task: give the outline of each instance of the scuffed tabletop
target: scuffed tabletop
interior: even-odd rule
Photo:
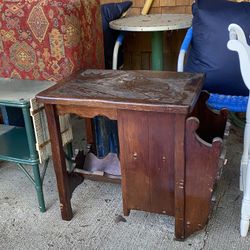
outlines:
[[[39,102],[51,104],[80,105],[84,105],[90,107],[96,107],[115,108],[137,110],[151,110],[166,111],[172,109],[178,109],[181,113],[181,108],[185,113],[196,101],[197,95],[202,89],[204,74],[182,73],[159,71],[124,71],[102,70],[87,70],[82,73],[75,76],[71,79],[56,85],[40,93],[36,97]]]

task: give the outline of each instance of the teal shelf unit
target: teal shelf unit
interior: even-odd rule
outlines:
[[[24,120],[24,127],[20,127],[2,124],[0,124],[0,160],[16,163],[18,167],[22,170],[34,186],[36,191],[40,212],[46,212],[43,190],[43,181],[48,164],[49,159],[45,161],[42,167],[39,161],[39,157],[36,148],[36,143],[33,123],[30,113],[30,99],[34,97],[39,92],[55,84],[54,83],[45,81],[36,81],[28,80],[8,79],[0,78],[0,107],[10,107],[21,108]],[[27,170],[28,165],[32,167],[32,173]]]
[[[31,159],[28,143],[26,129],[21,127],[17,127],[5,125],[2,125],[5,127],[9,127],[7,128],[1,128],[2,126],[0,126],[0,157],[1,160],[7,161],[24,164],[37,164],[39,163],[38,159]],[[8,130],[5,132],[1,132],[1,130]]]
[[[42,213],[46,211],[44,198],[42,186],[43,184],[43,179],[47,168],[48,160],[45,164],[42,173],[40,173],[40,167],[38,154],[36,150],[35,141],[35,136],[32,122],[31,117],[29,112],[30,108],[30,104],[29,101],[21,100],[15,102],[6,100],[7,101],[0,100],[0,106],[8,107],[14,107],[21,108],[24,117],[25,127],[20,127],[5,125],[0,125],[0,160],[12,162],[17,163],[17,165],[24,173],[32,183],[35,187],[37,195],[38,200],[39,208]],[[31,165],[33,172],[33,177],[27,170],[25,165]]]

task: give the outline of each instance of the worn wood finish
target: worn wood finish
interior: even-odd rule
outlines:
[[[202,87],[203,75],[199,74],[168,72],[136,71],[123,71],[101,70],[87,70],[77,76],[73,79],[52,87],[47,90],[37,94],[37,98],[40,102],[61,105],[66,105],[83,106],[87,108],[99,108],[101,113],[103,109],[123,109],[143,111],[165,112],[176,113],[181,113],[188,114],[191,105],[192,108],[196,102]]]
[[[174,155],[175,183],[175,237],[178,239],[185,239],[185,225],[184,227],[185,219],[185,144],[184,146],[185,138],[185,122],[186,116],[181,115],[179,114],[175,114],[174,129],[175,127],[174,136],[175,136],[174,141]]]
[[[62,143],[62,139],[61,139],[59,119],[56,109],[55,105],[46,104],[45,109],[47,118],[49,133],[50,133],[52,153],[55,172],[57,180],[57,184],[60,202],[61,215],[64,220],[71,220],[73,216],[70,200],[71,196],[69,187],[69,183],[68,174],[66,169],[66,165]]]
[[[174,133],[172,124],[174,123],[173,115],[167,115],[163,113],[144,112],[120,110],[118,111],[119,131],[119,139],[121,147],[122,178],[123,188],[123,199],[125,202],[125,211],[133,209],[166,214],[174,215],[174,170],[173,166],[174,162],[173,137]]]
[[[71,107],[70,106],[58,105],[57,104],[57,108],[58,114],[62,115],[65,114],[72,112],[72,110],[74,110],[74,114],[84,117],[88,118],[92,118],[99,115],[103,115],[107,117],[112,120],[117,120],[117,111],[114,109],[110,109],[104,108],[100,109],[96,108],[88,107],[77,106],[75,105]]]
[[[174,156],[174,139],[175,129],[173,125],[175,121],[174,118],[175,114],[157,113],[148,113],[148,132],[149,154],[149,160],[148,164],[149,168],[150,184],[150,192],[151,210],[156,212],[170,215],[174,215],[174,204],[175,194],[174,186],[175,170],[173,166],[175,165]]]
[[[37,96],[38,101],[45,103],[52,141],[53,157],[56,171],[60,200],[62,204],[62,217],[69,220],[72,216],[68,183],[64,157],[58,131],[59,127],[57,110],[60,113],[72,113],[89,117],[100,114],[117,118],[118,124],[122,181],[122,191],[124,214],[128,215],[131,209],[135,209],[166,214],[175,216],[176,223],[175,228],[175,235],[177,239],[183,239],[204,226],[207,220],[209,212],[211,195],[217,171],[217,165],[221,148],[221,139],[210,139],[218,136],[222,137],[227,117],[225,111],[218,115],[205,108],[204,102],[207,97],[202,95],[201,99],[197,102],[202,87],[203,75],[193,74],[144,71],[92,71],[88,70],[66,83],[55,86]],[[93,174],[84,173],[82,175],[94,178]],[[212,133],[206,132],[212,129]]]
[[[215,113],[210,110],[206,107],[204,101],[208,98],[204,93],[201,97],[199,102],[194,111],[195,116],[189,117],[186,122],[185,154],[186,163],[185,198],[185,237],[203,228],[207,222],[211,207],[211,199],[214,185],[217,177],[220,170],[219,165],[220,155],[222,151],[222,140],[227,118],[227,112]],[[202,108],[202,110],[198,110],[198,107]]]

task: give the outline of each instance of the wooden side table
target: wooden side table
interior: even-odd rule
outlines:
[[[60,200],[61,215],[64,220],[70,220],[73,215],[70,201],[71,195],[69,187],[70,181],[66,168],[59,129],[58,114],[73,113],[83,117],[91,118],[97,115],[103,115],[118,121],[122,186],[123,207],[125,216],[132,209],[161,213],[175,216],[175,235],[177,239],[183,239],[192,233],[203,228],[207,221],[210,208],[210,201],[213,187],[218,171],[218,163],[222,144],[222,140],[216,137],[223,137],[227,116],[225,112],[221,114],[214,114],[206,108],[204,95],[198,100],[202,88],[203,80],[203,74],[177,73],[172,72],[88,70],[68,81],[37,94],[37,100],[45,104],[52,145],[52,152]]]

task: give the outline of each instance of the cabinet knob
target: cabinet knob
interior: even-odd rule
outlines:
[[[133,154],[133,158],[136,159],[138,155],[136,152],[134,153]]]

